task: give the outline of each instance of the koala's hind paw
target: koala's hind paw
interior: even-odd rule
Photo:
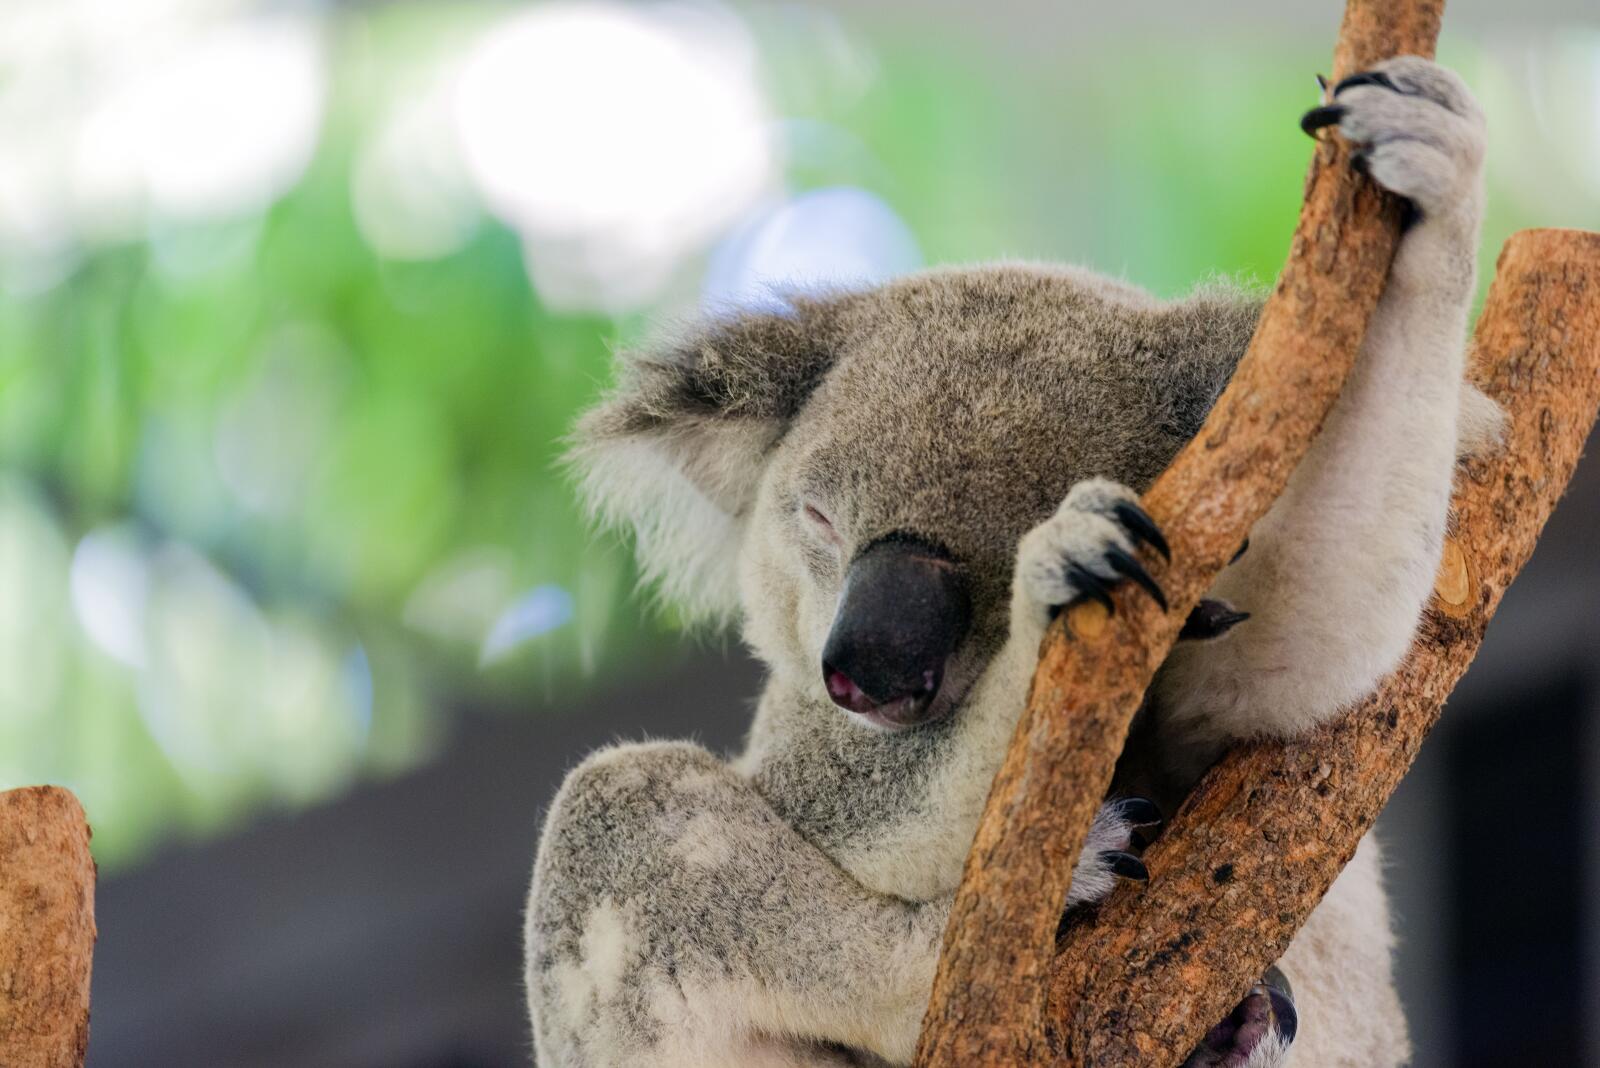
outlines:
[[[1092,479],[1075,484],[1055,514],[1024,536],[1020,545],[1017,574],[1017,595],[1045,618],[1078,599],[1091,598],[1112,609],[1111,588],[1126,579],[1140,586],[1164,609],[1167,603],[1163,591],[1136,557],[1141,544],[1170,559],[1170,551],[1159,528],[1138,504],[1138,496],[1131,489],[1105,479]]]
[[[1131,850],[1135,845],[1133,832],[1138,828],[1153,826],[1161,822],[1161,813],[1154,803],[1144,798],[1128,797],[1104,803],[1097,813],[1077,862],[1066,900],[1067,909],[1100,901],[1114,889],[1119,879],[1148,880],[1149,874],[1142,860]]]
[[[1297,1031],[1297,1015],[1288,981],[1275,966],[1247,994],[1226,1019],[1214,1027],[1184,1063],[1182,1068],[1279,1068],[1286,1065],[1290,1047]]]
[[[1370,70],[1347,77],[1333,88],[1332,101],[1306,113],[1300,124],[1309,135],[1324,126],[1337,125],[1342,135],[1358,147],[1353,161],[1383,187],[1409,200],[1426,217],[1472,195],[1481,168],[1485,144],[1484,117],[1471,93],[1454,73],[1418,56],[1394,57]]]

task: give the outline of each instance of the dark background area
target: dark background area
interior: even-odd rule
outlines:
[[[532,1062],[521,987],[521,915],[541,816],[562,776],[588,750],[618,737],[693,736],[718,749],[738,744],[760,676],[747,662],[697,655],[666,666],[650,682],[610,691],[548,720],[463,709],[451,745],[427,770],[352,795],[294,819],[270,820],[227,840],[173,852],[100,888],[91,1065],[363,1066],[401,1068],[475,1068]]]

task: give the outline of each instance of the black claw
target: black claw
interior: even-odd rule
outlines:
[[[1105,558],[1106,564],[1119,574],[1135,582],[1150,594],[1163,611],[1167,611],[1168,603],[1161,588],[1138,561],[1119,548],[1113,546],[1106,551]]]
[[[1222,600],[1202,599],[1190,613],[1178,635],[1178,640],[1207,640],[1220,637],[1250,617],[1250,613],[1240,611]]]
[[[1151,800],[1141,797],[1128,797],[1116,801],[1118,813],[1122,818],[1135,827],[1152,826],[1160,823],[1163,818],[1160,808]]]
[[[1287,977],[1277,966],[1273,965],[1268,967],[1262,978],[1262,985],[1277,991],[1284,996],[1289,998],[1293,997],[1292,987]]]
[[[1171,562],[1171,553],[1167,542],[1156,523],[1139,505],[1126,501],[1120,501],[1113,506],[1113,514],[1136,541],[1148,544],[1167,561]]]
[[[1230,564],[1237,562],[1246,552],[1249,548],[1250,544],[1249,538],[1247,536],[1239,548],[1230,560]]]
[[[1325,76],[1319,73],[1315,75],[1315,77],[1320,90],[1325,96],[1329,84]]]
[[[1292,1043],[1297,1033],[1298,1025],[1297,1012],[1292,1001],[1277,991],[1269,989],[1269,998],[1272,1006],[1274,1021],[1281,1037],[1287,1042]]]
[[[1284,1040],[1292,1043],[1297,1033],[1298,1019],[1289,982],[1280,970],[1275,966],[1269,968],[1263,977],[1262,983],[1267,989],[1276,1028]]]
[[[1300,126],[1303,132],[1310,136],[1315,136],[1317,130],[1323,127],[1336,124],[1341,120],[1347,109],[1343,105],[1332,104],[1312,108],[1303,115],[1300,121]]]
[[[1335,97],[1344,90],[1361,85],[1375,85],[1396,92],[1403,92],[1386,73],[1375,71],[1364,71],[1348,76],[1335,85],[1333,92]]]
[[[1111,615],[1115,613],[1115,605],[1103,580],[1078,564],[1069,564],[1066,569],[1066,580],[1081,591],[1081,596],[1090,598],[1101,603]]]
[[[1402,199],[1401,206],[1401,232],[1405,233],[1422,218],[1422,214],[1413,200],[1408,199]]]
[[[1130,853],[1118,851],[1108,851],[1101,854],[1111,872],[1117,876],[1144,882],[1149,881],[1149,872],[1143,861],[1138,857]]]

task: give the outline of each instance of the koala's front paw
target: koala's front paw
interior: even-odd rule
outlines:
[[[1341,80],[1333,89],[1331,102],[1308,111],[1300,123],[1310,135],[1321,127],[1337,124],[1342,135],[1357,146],[1354,162],[1383,187],[1409,200],[1425,218],[1475,195],[1485,147],[1484,115],[1469,90],[1454,73],[1420,57],[1402,56]]]
[[[1281,1068],[1288,1063],[1289,1050],[1297,1031],[1297,1016],[1289,983],[1280,970],[1269,968],[1261,982],[1252,987],[1245,997],[1223,1021],[1211,1029],[1198,1047],[1185,1061],[1182,1068]]]
[[[1161,821],[1161,813],[1152,801],[1130,796],[1104,803],[1097,813],[1075,867],[1066,900],[1067,909],[1098,902],[1108,895],[1120,879],[1148,880],[1149,874],[1142,860],[1130,850],[1134,844],[1134,831],[1139,828],[1153,826]]]
[[[1137,548],[1145,543],[1170,560],[1170,552],[1161,531],[1138,504],[1138,496],[1131,489],[1106,479],[1089,479],[1073,486],[1055,514],[1025,535],[1020,543],[1015,592],[1024,609],[1042,620],[1079,598],[1092,598],[1111,608],[1110,588],[1126,579],[1138,584],[1165,609],[1166,601],[1163,591],[1136,558]]]

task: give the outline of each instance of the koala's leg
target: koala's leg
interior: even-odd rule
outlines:
[[[1305,730],[1364,696],[1384,674],[1396,667],[1408,647],[1439,563],[1459,437],[1493,439],[1499,410],[1463,384],[1465,332],[1473,287],[1482,194],[1483,118],[1471,95],[1453,74],[1417,57],[1402,57],[1340,83],[1333,104],[1307,115],[1307,128],[1334,123],[1354,142],[1374,180],[1408,200],[1415,209],[1350,379],[1314,444],[1277,502],[1251,533],[1248,551],[1223,573],[1209,594],[1250,615],[1222,640],[1179,645],[1158,677],[1155,696],[1170,773],[1192,779],[1234,738]]]
[[[552,807],[541,842],[527,914],[526,983],[541,1068],[645,1066],[789,1066],[910,1061],[928,996],[950,900],[919,904],[867,891],[778,817],[745,779],[701,748],[676,742],[616,747],[591,757],[568,777]]]
[[[1403,1012],[1393,978],[1391,959],[1394,941],[1381,873],[1382,858],[1377,842],[1369,834],[1290,945],[1278,965],[1293,985],[1298,1024],[1289,1064],[1296,1068],[1397,1068],[1410,1060],[1410,1044]]]

